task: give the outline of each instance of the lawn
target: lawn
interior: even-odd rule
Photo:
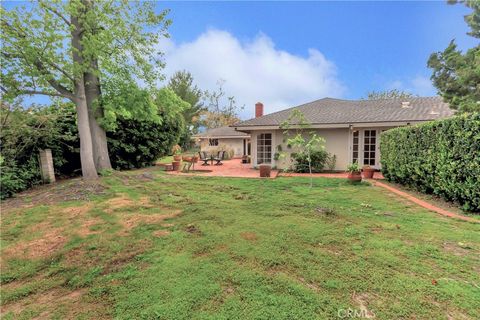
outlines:
[[[153,168],[144,170],[116,173],[102,178],[101,186],[90,186],[76,180],[40,190],[4,204],[1,229],[2,252],[1,269],[3,319],[62,318],[175,319],[331,319],[343,317],[349,309],[377,319],[475,319],[480,309],[480,225],[446,218],[398,198],[384,190],[367,184],[351,185],[340,179],[315,179],[312,189],[308,178],[247,179],[171,176]]]

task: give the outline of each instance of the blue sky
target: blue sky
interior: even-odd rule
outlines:
[[[326,90],[319,90],[317,94],[352,99],[364,97],[368,91],[396,88],[406,90],[419,95],[436,95],[435,90],[429,80],[431,73],[426,64],[431,52],[443,50],[454,38],[462,49],[476,46],[476,40],[466,35],[468,29],[462,17],[470,10],[462,5],[447,5],[445,1],[425,2],[354,2],[160,2],[156,7],[172,9],[169,16],[173,21],[170,31],[175,48],[172,53],[166,55],[167,70],[167,74],[171,73],[173,68],[192,68],[201,82],[211,88],[213,79],[207,79],[210,70],[237,63],[229,56],[216,56],[214,61],[206,61],[203,67],[205,71],[199,70],[202,61],[192,62],[185,52],[181,51],[182,59],[175,57],[182,46],[189,48],[192,54],[215,55],[204,48],[209,42],[205,41],[202,46],[193,44],[208,32],[225,32],[236,40],[245,51],[251,51],[247,47],[259,37],[268,38],[275,52],[283,51],[297,58],[309,59],[309,49],[315,49],[330,63],[332,68],[319,68],[318,72],[330,73],[325,81],[317,83],[313,80],[311,85],[326,86]],[[229,86],[237,75],[225,71],[224,76],[228,93],[235,95],[238,101],[252,106],[252,92],[243,92],[239,85]],[[301,88],[295,88],[303,91],[305,98],[293,95],[276,100],[271,97],[265,98],[273,103],[285,104],[306,102],[314,98],[315,91],[308,93]],[[274,86],[283,80],[276,74],[264,85]],[[210,43],[218,45],[223,43],[211,35]],[[230,60],[228,65],[217,64],[218,59]],[[257,89],[258,100],[262,100],[261,91]],[[285,106],[271,106],[271,111]],[[332,87],[324,83],[336,82]],[[299,71],[292,66],[291,73]],[[242,79],[248,82],[256,79]],[[215,72],[210,77],[219,76]],[[283,86],[280,91],[288,90]],[[264,87],[261,82],[257,86]]]
[[[366,96],[367,92],[374,90],[402,89],[422,96],[436,95],[436,91],[429,80],[431,72],[426,65],[429,56],[432,52],[444,50],[451,40],[455,39],[462,50],[478,45],[478,40],[466,35],[468,28],[462,17],[471,10],[462,5],[447,5],[445,1],[417,2],[413,1],[389,2],[357,1],[341,2],[167,2],[156,2],[156,10],[170,9],[169,18],[174,21],[169,30],[172,38],[162,40],[158,47],[165,53],[164,59],[166,64],[165,74],[167,78],[177,70],[186,69],[192,73],[200,89],[214,90],[219,80],[223,80],[226,93],[235,96],[239,105],[245,105],[245,110],[241,112],[242,119],[252,116],[254,103],[260,101],[264,103],[266,113],[275,111],[328,96],[337,98],[358,99]],[[45,103],[45,98],[35,97],[27,100]],[[5,3],[7,8],[21,2]]]

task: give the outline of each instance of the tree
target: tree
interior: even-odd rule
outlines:
[[[428,60],[428,67],[434,70],[431,78],[435,86],[445,101],[449,103],[451,108],[456,109],[461,112],[480,111],[480,45],[470,49],[464,54],[458,49],[454,39],[452,40],[447,48],[442,52],[433,53]],[[449,4],[463,3],[474,11],[470,14],[465,16],[465,20],[471,30],[467,34],[476,38],[480,38],[480,2],[476,0],[469,0],[465,1],[448,1]]]
[[[294,109],[287,120],[282,123],[280,127],[285,130],[284,135],[286,137],[286,143],[306,160],[308,164],[308,168],[310,176],[310,187],[314,186],[313,185],[312,157],[315,152],[321,151],[325,151],[325,139],[319,136],[313,131],[305,132],[310,126],[303,113],[297,109]]]
[[[1,27],[2,53],[0,57],[2,66],[2,89],[4,99],[11,100],[23,95],[45,95],[70,100],[76,105],[77,123],[80,139],[80,154],[83,176],[87,179],[97,178],[97,170],[109,166],[108,154],[105,133],[98,123],[104,115],[100,88],[116,79],[131,83],[136,80],[142,80],[148,85],[152,85],[159,77],[159,69],[164,65],[157,59],[158,53],[152,49],[161,36],[166,36],[165,31],[170,22],[165,19],[166,11],[154,15],[152,3],[140,3],[133,5],[125,1],[111,1],[73,0],[66,2],[41,0],[28,8],[19,6],[11,10],[1,9]],[[106,90],[112,88],[106,85]]]
[[[395,89],[391,89],[393,90],[381,91],[374,91],[368,92],[367,97],[368,100],[374,100],[391,99],[400,98],[398,99],[406,98],[410,98],[414,97],[414,95],[408,92]]]
[[[190,72],[184,70],[182,71],[177,71],[170,79],[167,87],[171,89],[175,94],[190,105],[190,107],[184,109],[183,114],[187,127],[187,129],[182,137],[180,142],[184,147],[189,144],[192,135],[197,133],[201,123],[200,120],[201,113],[205,110],[201,101],[203,94],[201,90],[197,86],[193,84],[193,77]]]
[[[234,96],[228,96],[227,98],[223,86],[226,80],[218,80],[218,89],[215,91],[206,91],[204,96],[207,109],[203,114],[203,124],[208,128],[215,128],[232,125],[240,121],[238,114],[238,112],[244,108],[244,106],[238,106]]]

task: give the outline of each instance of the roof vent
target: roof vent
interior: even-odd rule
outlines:
[[[403,102],[402,103],[402,108],[412,108],[412,106],[411,106],[409,101],[405,101]]]

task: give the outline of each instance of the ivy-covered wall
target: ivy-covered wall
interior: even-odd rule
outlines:
[[[437,195],[449,201],[455,201],[462,205],[463,210],[480,212],[480,113],[473,114],[461,115],[447,119],[425,123],[420,125],[392,129],[382,133],[380,147],[383,176],[388,180],[413,187],[420,191]]]

